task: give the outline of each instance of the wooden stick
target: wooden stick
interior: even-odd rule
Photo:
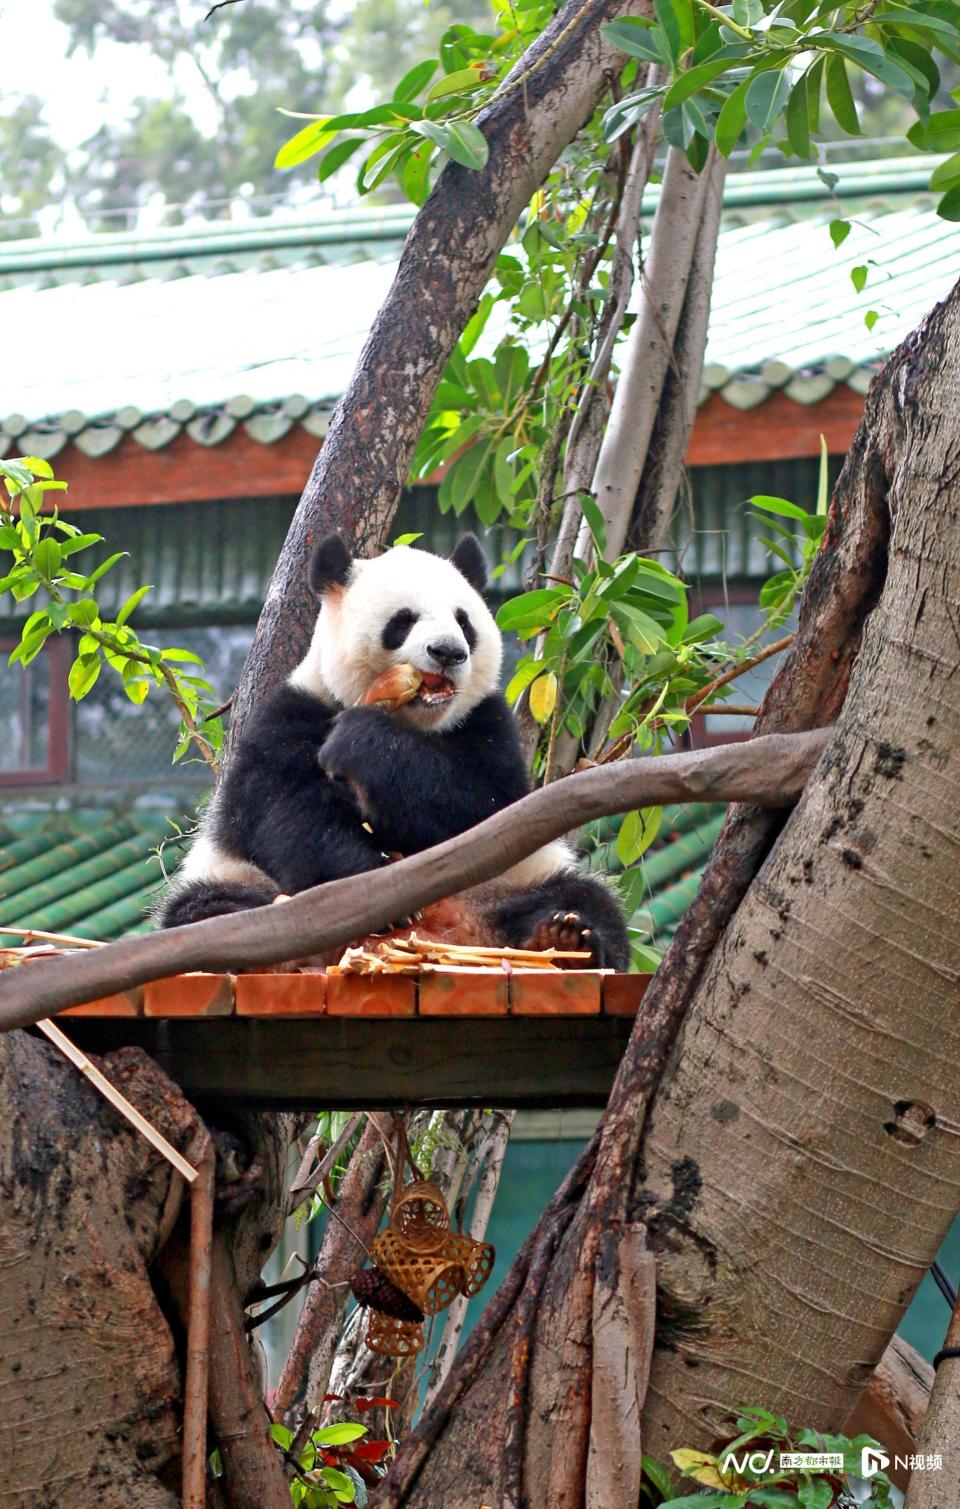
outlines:
[[[107,946],[103,941],[85,939],[71,935],[45,931],[40,929],[11,926],[0,924],[0,936],[7,934],[19,936],[27,941],[33,939],[67,944],[72,947],[77,947],[95,949]]]
[[[198,1178],[198,1172],[141,1113],[66,1036],[56,1024],[46,1018],[35,1024],[100,1092],[172,1165],[190,1185]]]

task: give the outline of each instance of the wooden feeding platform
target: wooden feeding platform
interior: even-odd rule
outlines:
[[[420,974],[304,973],[183,974],[64,1011],[56,1019],[85,1051],[100,1053],[133,1043],[147,1050],[194,1103],[238,1108],[399,1107],[412,1104],[553,1107],[603,1105],[651,976],[585,970],[433,968]]]

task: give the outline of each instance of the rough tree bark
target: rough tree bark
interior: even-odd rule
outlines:
[[[951,927],[960,808],[958,666],[960,567],[960,286],[900,349],[877,381],[834,498],[822,556],[805,601],[798,643],[764,707],[763,727],[793,726],[837,712],[859,653],[835,739],[777,843],[770,819],[746,808],[731,815],[700,894],[647,997],[598,1135],[538,1224],[431,1411],[405,1445],[377,1502],[454,1509],[481,1501],[536,1506],[583,1505],[591,1433],[592,1326],[598,1291],[618,1292],[620,1258],[644,1235],[659,1272],[657,1345],[643,1423],[645,1449],[662,1458],[671,1446],[706,1442],[724,1408],[760,1402],[805,1425],[839,1425],[882,1353],[960,1202],[960,1158],[951,1131],[959,1119],[954,931]]]
[[[183,1195],[183,1180],[50,1045],[21,1033],[0,1037],[0,1314],[4,1339],[0,1364],[0,1504],[5,1509],[32,1509],[39,1502],[69,1504],[79,1509],[174,1509],[178,1501],[180,1375],[173,1335],[160,1309],[146,1270],[173,1230]],[[195,1123],[174,1086],[136,1049],[112,1054],[108,1072],[121,1089],[175,1146],[186,1151]]]

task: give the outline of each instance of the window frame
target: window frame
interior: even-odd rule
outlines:
[[[33,663],[45,656],[48,668],[49,686],[47,737],[47,761],[44,767],[0,771],[0,790],[65,784],[70,778],[70,722],[68,677],[70,658],[68,645],[61,636],[51,636]],[[18,636],[0,630],[0,654],[8,655],[19,641]],[[10,674],[23,675],[23,668],[16,666],[6,668]]]

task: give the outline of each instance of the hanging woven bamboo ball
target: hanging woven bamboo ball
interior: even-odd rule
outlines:
[[[389,1316],[371,1309],[366,1342],[371,1351],[385,1356],[406,1357],[415,1355],[422,1350],[424,1343],[423,1326],[418,1323]]]
[[[463,1292],[466,1278],[462,1264],[443,1253],[421,1253],[410,1250],[402,1237],[390,1227],[377,1234],[371,1248],[371,1255],[377,1267],[427,1315],[437,1314],[451,1303],[458,1293]]]
[[[445,1254],[452,1260],[460,1263],[464,1269],[465,1281],[462,1292],[469,1297],[476,1295],[484,1285],[492,1272],[495,1260],[495,1249],[491,1244],[479,1242],[467,1234],[451,1233],[444,1247]]]
[[[412,1250],[423,1253],[433,1253],[439,1251],[450,1229],[450,1219],[447,1205],[438,1186],[430,1181],[420,1180],[409,1184],[398,1194],[390,1224]]]

